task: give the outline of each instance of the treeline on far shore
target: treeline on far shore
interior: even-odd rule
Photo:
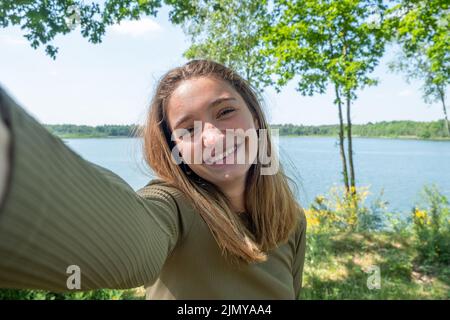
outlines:
[[[421,122],[403,120],[399,121],[384,121],[375,123],[357,124],[352,124],[352,135],[356,137],[376,137],[399,138],[434,139],[450,139],[445,130],[444,120],[433,121],[429,122]],[[50,132],[61,138],[95,138],[118,137],[135,137],[138,128],[137,125],[107,125],[95,126],[64,124],[56,125],[44,125]],[[271,129],[279,129],[279,136],[337,136],[339,131],[339,125],[322,125],[312,126],[288,124],[272,124]]]
[[[63,124],[59,124],[53,125],[45,124],[44,127],[53,134],[61,138],[95,138],[118,137],[135,137],[138,126],[136,125],[109,125],[91,126],[83,125]]]
[[[404,120],[396,121],[385,121],[374,123],[370,122],[366,124],[352,124],[352,136],[369,137],[407,138],[430,139],[450,139],[446,130],[444,120],[433,121],[429,122],[420,122]],[[338,136],[339,132],[339,125],[330,125],[308,126],[287,124],[281,125],[271,125],[271,128],[279,129],[279,134],[282,136],[290,135],[297,136]]]

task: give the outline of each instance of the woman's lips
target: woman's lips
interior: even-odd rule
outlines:
[[[234,151],[224,157],[213,162],[209,162],[212,160],[208,159],[203,163],[209,166],[215,167],[219,167],[224,166],[236,164],[236,161],[234,161],[235,157],[237,154],[237,152],[243,144],[242,142],[240,145],[235,145],[234,147]],[[227,163],[227,160],[231,157],[233,157],[233,159],[232,163]]]

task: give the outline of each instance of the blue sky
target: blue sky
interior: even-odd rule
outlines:
[[[173,26],[168,19],[168,8],[163,8],[156,18],[145,18],[137,22],[127,22],[120,25],[109,27],[101,44],[91,44],[79,34],[77,29],[69,35],[57,37],[55,44],[60,47],[57,59],[53,60],[45,55],[44,48],[32,49],[24,38],[19,28],[0,29],[0,82],[24,108],[40,121],[49,124],[66,123],[91,125],[143,123],[150,99],[157,81],[168,69],[178,66],[187,61],[181,55],[189,46],[189,40],[180,27]],[[440,104],[427,105],[421,100],[420,83],[407,84],[401,75],[393,74],[387,71],[386,63],[393,59],[393,49],[389,49],[373,74],[381,81],[378,86],[366,89],[359,93],[359,98],[353,105],[352,117],[353,123],[361,123],[396,120],[432,121],[442,118],[442,109]],[[326,94],[310,97],[302,97],[295,89],[295,81],[291,81],[279,95],[272,89],[266,89],[264,96],[267,107],[267,114],[270,123],[289,123],[310,125],[331,124],[337,123],[337,110],[333,103],[333,94],[331,90]]]

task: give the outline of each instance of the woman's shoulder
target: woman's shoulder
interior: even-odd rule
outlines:
[[[189,220],[194,217],[195,210],[191,202],[185,195],[181,190],[172,184],[164,180],[158,178],[154,178],[148,182],[145,186],[135,192],[144,199],[154,200],[156,199],[160,201],[170,202],[176,209],[184,218]]]
[[[169,193],[173,195],[180,193],[181,193],[181,191],[170,183],[158,178],[153,178],[155,179],[150,180],[145,186],[138,190],[137,191],[138,194],[144,197],[146,197],[150,196],[156,192],[163,190],[164,191]]]
[[[293,232],[293,236],[295,243],[299,242],[306,231],[307,225],[307,221],[305,212],[302,206],[301,207],[299,204],[296,218],[297,218],[295,231]]]
[[[164,198],[176,202],[177,205],[183,208],[189,206],[189,202],[187,198],[182,191],[172,184],[163,180],[158,178],[154,178],[148,182],[145,186],[135,192],[139,195],[144,198],[148,199],[159,198]]]
[[[299,206],[298,217],[299,226],[297,227],[301,230],[302,230],[306,229],[307,223],[306,215],[305,211],[302,206]]]

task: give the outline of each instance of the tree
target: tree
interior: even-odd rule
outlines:
[[[79,25],[82,36],[92,43],[100,43],[105,32],[107,26],[119,23],[123,20],[137,20],[144,16],[157,16],[157,11],[162,5],[162,0],[105,0],[101,5],[97,2],[87,3],[81,0],[1,0],[0,5],[0,27],[19,26],[25,33],[25,37],[33,48],[44,46],[47,54],[55,60],[58,49],[52,43],[56,35],[64,35],[74,30]],[[176,23],[193,13],[194,8],[190,0],[164,0],[164,2],[172,7],[169,16],[172,22]]]
[[[257,1],[213,0],[200,0],[195,2],[195,14],[186,17],[181,23],[184,31],[191,39],[191,47],[183,54],[187,58],[207,58],[224,64],[238,72],[257,89],[261,92],[263,88],[273,83],[269,73],[265,72],[268,58],[261,53],[262,42],[260,36],[261,30],[268,22],[267,0]]]
[[[358,90],[370,85],[374,85],[378,82],[369,76],[378,63],[384,52],[386,35],[384,29],[383,18],[386,7],[381,0],[344,0],[340,1],[326,0],[276,0],[272,18],[273,20],[264,37],[267,46],[266,53],[274,57],[275,63],[271,66],[273,71],[277,76],[276,86],[280,88],[295,77],[299,77],[297,90],[303,95],[312,95],[316,93],[323,94],[329,85],[333,85],[340,124],[339,137],[340,152],[343,170],[344,185],[347,191],[355,192],[355,173],[353,159],[352,141],[351,104],[357,97]],[[342,111],[344,102],[347,108],[347,121],[348,155],[350,178],[348,176],[346,156],[344,146],[344,124]]]
[[[408,82],[412,79],[418,79],[422,81],[422,89],[424,101],[430,103],[439,101],[442,105],[444,116],[444,124],[446,132],[450,137],[450,128],[446,105],[446,92],[450,82],[450,34],[449,29],[450,13],[448,1],[440,0],[403,0],[390,10],[390,17],[388,21],[391,30],[395,31],[391,36],[400,44],[402,51],[396,61],[390,63],[391,70],[405,73]]]

